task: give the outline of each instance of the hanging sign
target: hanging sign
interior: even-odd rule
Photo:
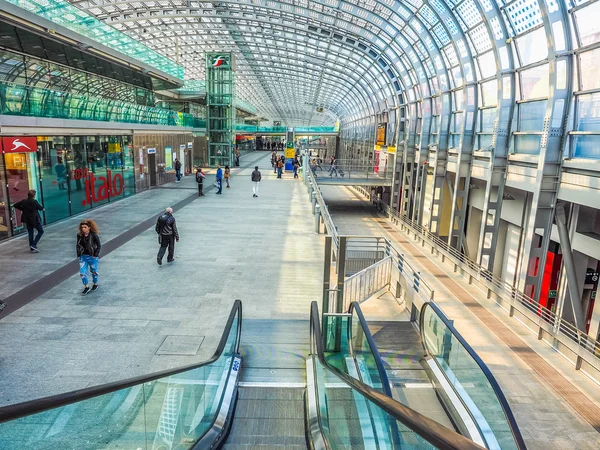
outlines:
[[[26,137],[3,137],[2,141],[3,153],[18,153],[37,152],[37,137],[33,136],[28,136]]]

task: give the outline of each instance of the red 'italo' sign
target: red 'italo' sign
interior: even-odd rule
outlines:
[[[73,179],[80,179],[85,178],[86,198],[82,201],[82,205],[87,205],[92,202],[99,202],[106,199],[110,196],[112,197],[120,195],[123,193],[124,184],[122,175],[117,173],[113,177],[111,170],[107,170],[106,178],[104,176],[96,177],[94,173],[88,171],[88,169],[77,169],[72,171],[71,175]]]

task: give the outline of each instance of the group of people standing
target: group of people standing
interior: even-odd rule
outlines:
[[[271,142],[267,141],[265,145],[266,145],[266,149],[269,150],[277,151],[278,150],[282,151],[284,147],[284,143],[282,142]]]
[[[281,178],[285,167],[286,159],[284,155],[280,155],[278,156],[276,151],[273,151],[271,155],[271,164],[273,168],[275,173],[277,174],[277,178]],[[301,165],[299,160],[297,156],[294,158],[292,163],[293,169],[294,178],[298,178],[298,170]]]

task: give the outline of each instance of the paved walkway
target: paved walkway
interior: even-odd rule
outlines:
[[[224,189],[221,197],[209,191],[205,197],[197,198],[194,177],[185,177],[182,182],[155,189],[89,212],[86,216],[98,222],[105,247],[112,241],[118,241],[110,253],[103,253],[99,267],[101,289],[81,298],[81,281],[76,269],[63,281],[56,281],[52,275],[73,261],[76,228],[81,216],[48,226],[40,245],[41,254],[29,254],[25,236],[0,244],[1,291],[8,304],[11,297],[18,301],[23,288],[35,286],[44,275],[41,295],[0,320],[0,377],[0,406],[126,378],[204,360],[215,350],[232,303],[237,298],[242,299],[244,318],[277,319],[307,319],[311,301],[321,297],[323,237],[315,234],[307,191],[302,182],[287,174],[279,181],[270,170],[270,152],[243,155],[240,169],[234,169],[230,189]],[[153,224],[162,209],[187,200],[187,205],[174,211],[181,238],[176,247],[176,261],[172,264],[156,265],[157,240]],[[253,198],[250,175],[257,159],[263,175],[258,198]],[[141,224],[148,223],[138,234],[128,233]]]
[[[397,247],[403,251],[408,261],[423,273],[431,274],[426,278],[435,291],[436,302],[454,322],[456,327],[487,364],[501,386],[511,406],[529,449],[600,449],[600,415],[594,416],[593,411],[597,411],[600,404],[600,388],[582,373],[576,371],[559,355],[538,340],[515,321],[500,313],[491,300],[484,304],[485,297],[465,280],[421,248],[404,234],[391,227],[362,196],[350,188],[323,186],[321,191],[340,234],[384,236],[396,242]],[[557,381],[561,384],[561,388],[570,392],[569,403],[555,392]],[[575,405],[583,414],[578,413],[570,404]],[[580,408],[579,401],[585,404],[584,409]]]

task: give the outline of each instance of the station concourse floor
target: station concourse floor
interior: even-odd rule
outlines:
[[[82,286],[75,257],[75,235],[81,215],[47,226],[39,244],[40,254],[30,254],[26,235],[0,243],[0,297],[9,306],[0,316],[0,406],[24,401],[203,361],[214,353],[234,299],[243,300],[243,319],[289,319],[306,321],[307,336],[310,302],[322,298],[323,237],[314,233],[314,221],[306,187],[289,172],[278,180],[270,167],[270,152],[256,152],[241,156],[240,168],[232,168],[231,189],[223,188],[223,195],[215,195],[213,169],[205,181],[205,197],[198,197],[195,176],[184,177],[181,183],[173,183],[141,193],[86,213],[85,217],[97,220],[103,245],[99,266],[100,290],[81,297]],[[157,266],[156,255],[159,247],[154,227],[158,215],[168,206],[173,207],[181,239],[175,246],[176,262]],[[258,198],[253,198],[250,174],[257,164],[263,174]],[[22,307],[10,313],[12,306],[22,303]]]
[[[516,321],[512,319],[483,294],[468,284],[466,280],[431,255],[403,232],[398,232],[387,219],[379,215],[374,207],[357,190],[347,187],[321,186],[321,192],[340,235],[384,236],[391,240],[413,266],[420,270],[435,291],[435,301],[491,370],[503,390],[518,423],[528,449],[548,450],[553,449],[600,449],[600,387],[583,374],[575,369]],[[517,342],[520,347],[517,353],[493,331],[493,326],[505,328],[505,333],[512,335],[511,343]],[[571,395],[568,402],[555,392],[551,386],[559,380],[560,389],[568,391]],[[492,311],[492,317],[485,323],[472,311]],[[369,312],[375,310],[370,298],[365,305],[365,318],[369,321]],[[388,306],[390,295],[386,295],[386,300],[379,305],[391,313],[393,309]],[[383,320],[379,313],[375,320]],[[394,316],[391,320],[403,320]]]

